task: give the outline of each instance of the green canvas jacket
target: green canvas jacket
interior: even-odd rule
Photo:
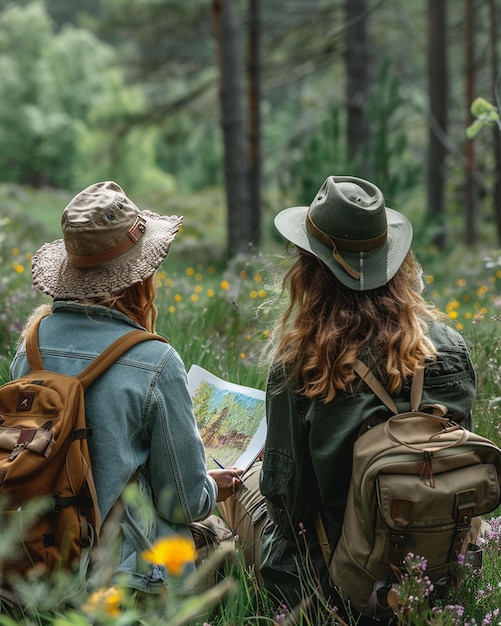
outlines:
[[[279,392],[273,391],[281,381],[279,376],[272,368],[269,375],[267,393],[267,437],[260,483],[261,492],[266,499],[271,522],[264,532],[261,549],[261,575],[270,590],[286,599],[291,606],[296,604],[301,592],[298,568],[306,575],[308,560],[327,578],[327,573],[316,536],[315,519],[320,509],[323,514],[330,546],[333,550],[340,536],[351,471],[353,444],[367,421],[381,420],[390,416],[390,412],[365,384],[353,385],[353,391],[340,393],[328,404],[292,393],[287,387]],[[448,408],[449,416],[472,430],[471,411],[476,389],[476,376],[466,343],[460,333],[441,323],[429,322],[429,336],[437,349],[436,359],[426,366],[422,403],[441,403]],[[409,410],[410,380],[393,397],[400,412]]]

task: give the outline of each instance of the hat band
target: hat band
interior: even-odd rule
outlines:
[[[76,255],[67,251],[67,256],[72,265],[83,268],[87,267],[91,267],[103,264],[119,256],[136,244],[146,231],[146,221],[143,217],[138,215],[133,225],[129,230],[126,238],[120,243],[113,247],[108,249],[101,253],[93,255]]]
[[[387,238],[387,227],[383,233],[371,239],[359,240],[352,240],[340,239],[327,234],[316,226],[313,222],[310,216],[309,209],[306,216],[306,227],[309,233],[333,250],[332,256],[354,279],[360,280],[361,274],[346,262],[338,250],[339,247],[342,251],[366,252],[377,248],[384,244]]]

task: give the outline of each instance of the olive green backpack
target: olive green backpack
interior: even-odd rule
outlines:
[[[390,616],[392,611],[389,592],[398,581],[398,570],[403,571],[404,558],[410,553],[427,559],[426,574],[438,588],[451,580],[451,565],[468,549],[475,550],[475,546],[467,546],[469,533],[479,516],[491,512],[500,504],[501,450],[491,441],[473,433],[446,417],[446,408],[441,405],[421,406],[424,370],[419,368],[413,378],[411,392],[411,412],[399,413],[393,400],[368,368],[359,361],[354,368],[358,374],[394,415],[372,427],[359,437],[354,445],[352,474],[340,541],[332,553],[319,515],[318,534],[329,570],[331,582],[356,611],[375,617]]]

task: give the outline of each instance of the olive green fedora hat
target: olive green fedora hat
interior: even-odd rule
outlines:
[[[327,266],[341,283],[354,290],[366,291],[385,285],[396,273],[403,262],[411,246],[413,232],[411,223],[404,215],[386,206],[382,192],[374,184],[359,178],[347,176],[330,176],[325,181],[309,207],[301,206],[284,209],[275,218],[275,226],[283,237],[300,248],[313,254]]]

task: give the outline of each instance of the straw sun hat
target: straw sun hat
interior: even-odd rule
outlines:
[[[77,194],[64,209],[61,221],[63,238],[43,245],[34,255],[32,261],[33,286],[55,299],[83,301],[105,298],[147,278],[154,273],[166,256],[182,222],[182,217],[172,216],[162,216],[146,210],[140,211],[116,182],[108,181],[94,184]]]
[[[309,207],[303,206],[289,208],[282,211],[275,217],[275,226],[285,239],[316,256],[328,267],[341,283],[353,290],[367,291],[384,285],[395,275],[408,253],[412,240],[412,225],[404,215],[385,206],[383,194],[375,185],[362,179],[344,176],[330,176],[324,183]]]

